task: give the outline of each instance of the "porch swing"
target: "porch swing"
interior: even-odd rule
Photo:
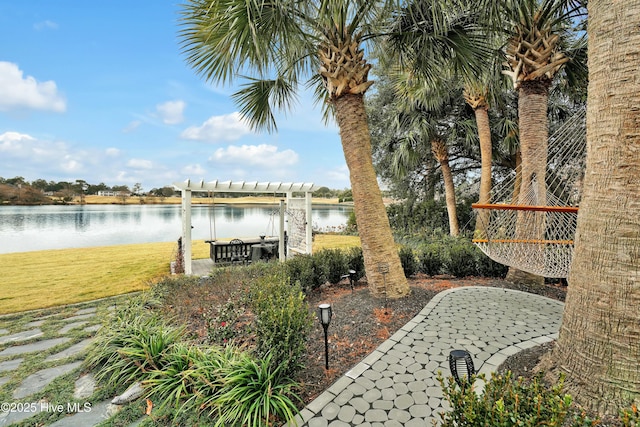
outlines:
[[[477,217],[476,232],[473,241],[485,254],[495,261],[534,274],[551,278],[566,278],[570,269],[574,248],[574,239],[585,163],[586,139],[586,110],[582,109],[563,124],[557,132],[549,138],[548,147],[541,146],[532,156],[539,159],[546,158],[546,171],[543,183],[538,183],[534,173],[531,184],[521,190],[520,179],[521,167],[493,188],[490,203],[472,205]]]
[[[275,223],[273,218],[274,214],[279,214],[278,210],[273,211],[267,224],[264,233],[255,238],[241,238],[235,237],[227,241],[218,241],[217,237],[215,207],[216,207],[215,196],[215,192],[209,191],[208,196],[211,200],[208,211],[209,221],[209,239],[204,242],[210,245],[210,258],[216,263],[229,263],[233,264],[238,263],[246,264],[252,261],[261,260],[267,260],[279,257],[278,248],[280,239],[275,232]],[[285,248],[284,252],[286,257],[286,230],[285,233]],[[275,202],[275,192],[273,196]]]

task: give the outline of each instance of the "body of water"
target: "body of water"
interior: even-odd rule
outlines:
[[[24,252],[41,250],[156,242],[178,241],[182,228],[181,209],[179,205],[75,205],[71,206],[0,206],[0,253]],[[257,237],[262,234],[277,235],[279,231],[279,215],[277,206],[247,206],[225,205],[208,206],[192,205],[192,239],[231,238]],[[313,205],[312,222],[314,227],[325,230],[345,226],[351,210],[349,206]]]

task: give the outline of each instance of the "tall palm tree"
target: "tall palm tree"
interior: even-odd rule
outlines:
[[[375,296],[400,297],[408,294],[410,290],[402,269],[373,165],[368,127],[363,95],[374,82],[367,78],[371,65],[367,61],[362,44],[380,32],[377,26],[395,4],[393,0],[378,2],[363,0],[187,0],[182,14],[180,35],[188,63],[201,75],[213,82],[227,83],[246,76],[244,85],[233,97],[240,106],[240,111],[253,127],[270,131],[276,128],[273,109],[287,109],[294,99],[299,84],[305,82],[314,88],[318,99],[325,102],[325,117],[333,114],[339,127],[345,159],[349,168],[355,213],[362,245],[366,272],[370,290]]]
[[[638,29],[640,13],[640,1],[590,0],[588,32],[589,77],[587,119],[587,161],[575,241],[575,253],[568,279],[569,285],[559,337],[551,358],[559,373],[565,374],[567,390],[579,404],[603,414],[617,415],[619,410],[640,404],[640,275],[640,171],[640,135],[638,131],[640,120],[640,80],[637,75],[640,64],[640,33]]]
[[[485,31],[479,26],[480,18],[477,10],[465,1],[442,0],[435,2],[415,1],[408,6],[405,13],[398,16],[395,24],[397,34],[389,38],[392,49],[406,67],[410,67],[416,77],[435,90],[447,82],[457,79],[464,90],[464,99],[474,112],[480,150],[481,168],[479,198],[479,203],[489,203],[491,188],[492,143],[488,112],[490,103],[495,100],[493,94],[504,79],[500,78],[495,45],[491,32]],[[424,17],[434,13],[440,13],[451,28],[451,39],[463,55],[451,55],[446,61],[434,60],[425,55],[425,47],[434,43],[432,31],[423,24]],[[478,233],[482,234],[482,227],[488,224],[487,212],[481,211],[475,225]]]
[[[488,20],[506,35],[507,41],[505,52],[507,69],[503,72],[510,77],[518,94],[519,137],[521,162],[520,187],[518,191],[521,196],[533,193],[537,195],[536,204],[544,206],[546,202],[546,158],[540,158],[535,154],[539,147],[546,147],[548,136],[548,128],[547,115],[549,88],[553,79],[561,68],[572,59],[562,50],[569,36],[568,32],[573,24],[571,20],[581,15],[584,11],[582,1],[576,0],[488,0],[479,6],[487,12]],[[541,285],[544,278],[510,267],[507,280]],[[525,215],[520,215],[517,228],[530,230],[531,223],[540,222]],[[534,227],[539,230],[543,230],[544,226]]]

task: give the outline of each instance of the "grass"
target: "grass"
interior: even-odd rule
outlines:
[[[0,254],[0,275],[3,281],[3,290],[0,299],[0,314],[5,314],[57,306],[81,302],[148,289],[152,282],[169,273],[169,265],[176,249],[175,242],[167,242],[70,249]],[[354,236],[330,235],[316,235],[314,243],[314,251],[326,248],[343,248],[359,245],[359,238]],[[194,260],[209,257],[209,245],[201,241],[195,241],[192,247]]]

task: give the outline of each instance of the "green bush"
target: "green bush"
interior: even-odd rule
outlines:
[[[347,266],[349,270],[353,270],[356,272],[355,277],[356,281],[360,279],[365,276],[364,259],[363,255],[362,248],[358,246],[359,247],[352,247],[346,251]]]
[[[418,270],[421,272],[430,276],[434,276],[442,273],[445,264],[444,255],[444,247],[439,243],[434,242],[421,246],[417,253],[418,263]]]
[[[486,277],[505,277],[508,271],[508,266],[499,263],[494,261],[486,255],[478,248],[476,246],[475,250],[477,269],[479,275]]]
[[[458,241],[453,243],[448,249],[448,258],[447,269],[448,273],[456,277],[462,277],[473,276],[477,274],[476,261],[476,256],[474,248],[470,242],[461,239]]]
[[[271,359],[277,366],[282,365],[282,371],[283,375],[292,377],[302,366],[305,343],[312,324],[312,317],[306,304],[304,294],[299,286],[290,284],[290,280],[285,275],[285,269],[272,275],[257,278],[250,289],[248,303],[255,315],[254,327],[256,334],[256,355],[260,358],[270,354]]]
[[[325,277],[321,267],[320,268],[315,257],[311,255],[301,254],[288,259],[285,264],[290,280],[291,284],[298,284],[305,293],[315,289],[325,283]]]
[[[336,284],[340,282],[342,276],[348,272],[348,263],[345,255],[343,251],[339,249],[323,249],[313,255],[321,269],[326,279],[329,283]]]
[[[212,414],[216,419],[215,426],[235,426],[258,427],[274,425],[274,417],[282,423],[292,419],[297,412],[297,408],[289,396],[295,396],[292,391],[297,385],[284,374],[285,366],[275,363],[270,353],[261,358],[255,359],[246,354],[241,354],[237,360],[222,367],[223,385],[219,393],[213,401],[215,405]]]
[[[443,389],[443,393],[451,408],[449,412],[441,413],[442,427],[464,426],[469,427],[509,427],[516,426],[531,427],[536,426],[561,427],[567,425],[575,427],[590,425],[585,416],[580,414],[574,414],[570,415],[571,397],[562,391],[563,381],[548,389],[538,376],[530,381],[519,378],[515,381],[509,371],[504,375],[492,374],[491,378],[485,385],[484,392],[479,396],[472,387],[459,388],[451,377],[446,385],[444,380],[440,375],[438,378]],[[477,377],[485,381],[484,374]],[[564,424],[570,420],[571,424]]]
[[[233,343],[236,338],[240,336],[244,336],[247,331],[247,327],[241,323],[242,316],[245,314],[245,305],[242,293],[236,293],[230,297],[228,301],[219,308],[216,316],[206,317],[206,322],[207,334],[209,342],[224,346],[228,344]]]
[[[119,309],[107,320],[107,324],[99,331],[85,361],[85,366],[89,368],[98,368],[96,379],[110,386],[125,388],[137,381],[143,380],[146,373],[163,368],[166,362],[165,358],[170,348],[184,336],[184,329],[171,326],[161,317],[145,308],[146,302],[139,298],[134,298],[129,305]]]
[[[405,277],[410,277],[414,275],[418,270],[418,262],[415,255],[413,251],[410,247],[404,245],[399,248],[399,256],[404,273]]]
[[[284,365],[276,366],[269,353],[263,358],[257,358],[232,346],[200,348],[181,344],[173,347],[171,352],[167,356],[167,363],[164,369],[150,372],[145,384],[148,391],[147,395],[156,403],[156,410],[160,414],[172,419],[174,425],[199,425],[196,420],[201,417],[207,425],[219,425],[268,426],[277,418],[281,423],[293,418],[297,410],[292,399],[299,400],[293,391],[298,385],[283,374]]]

